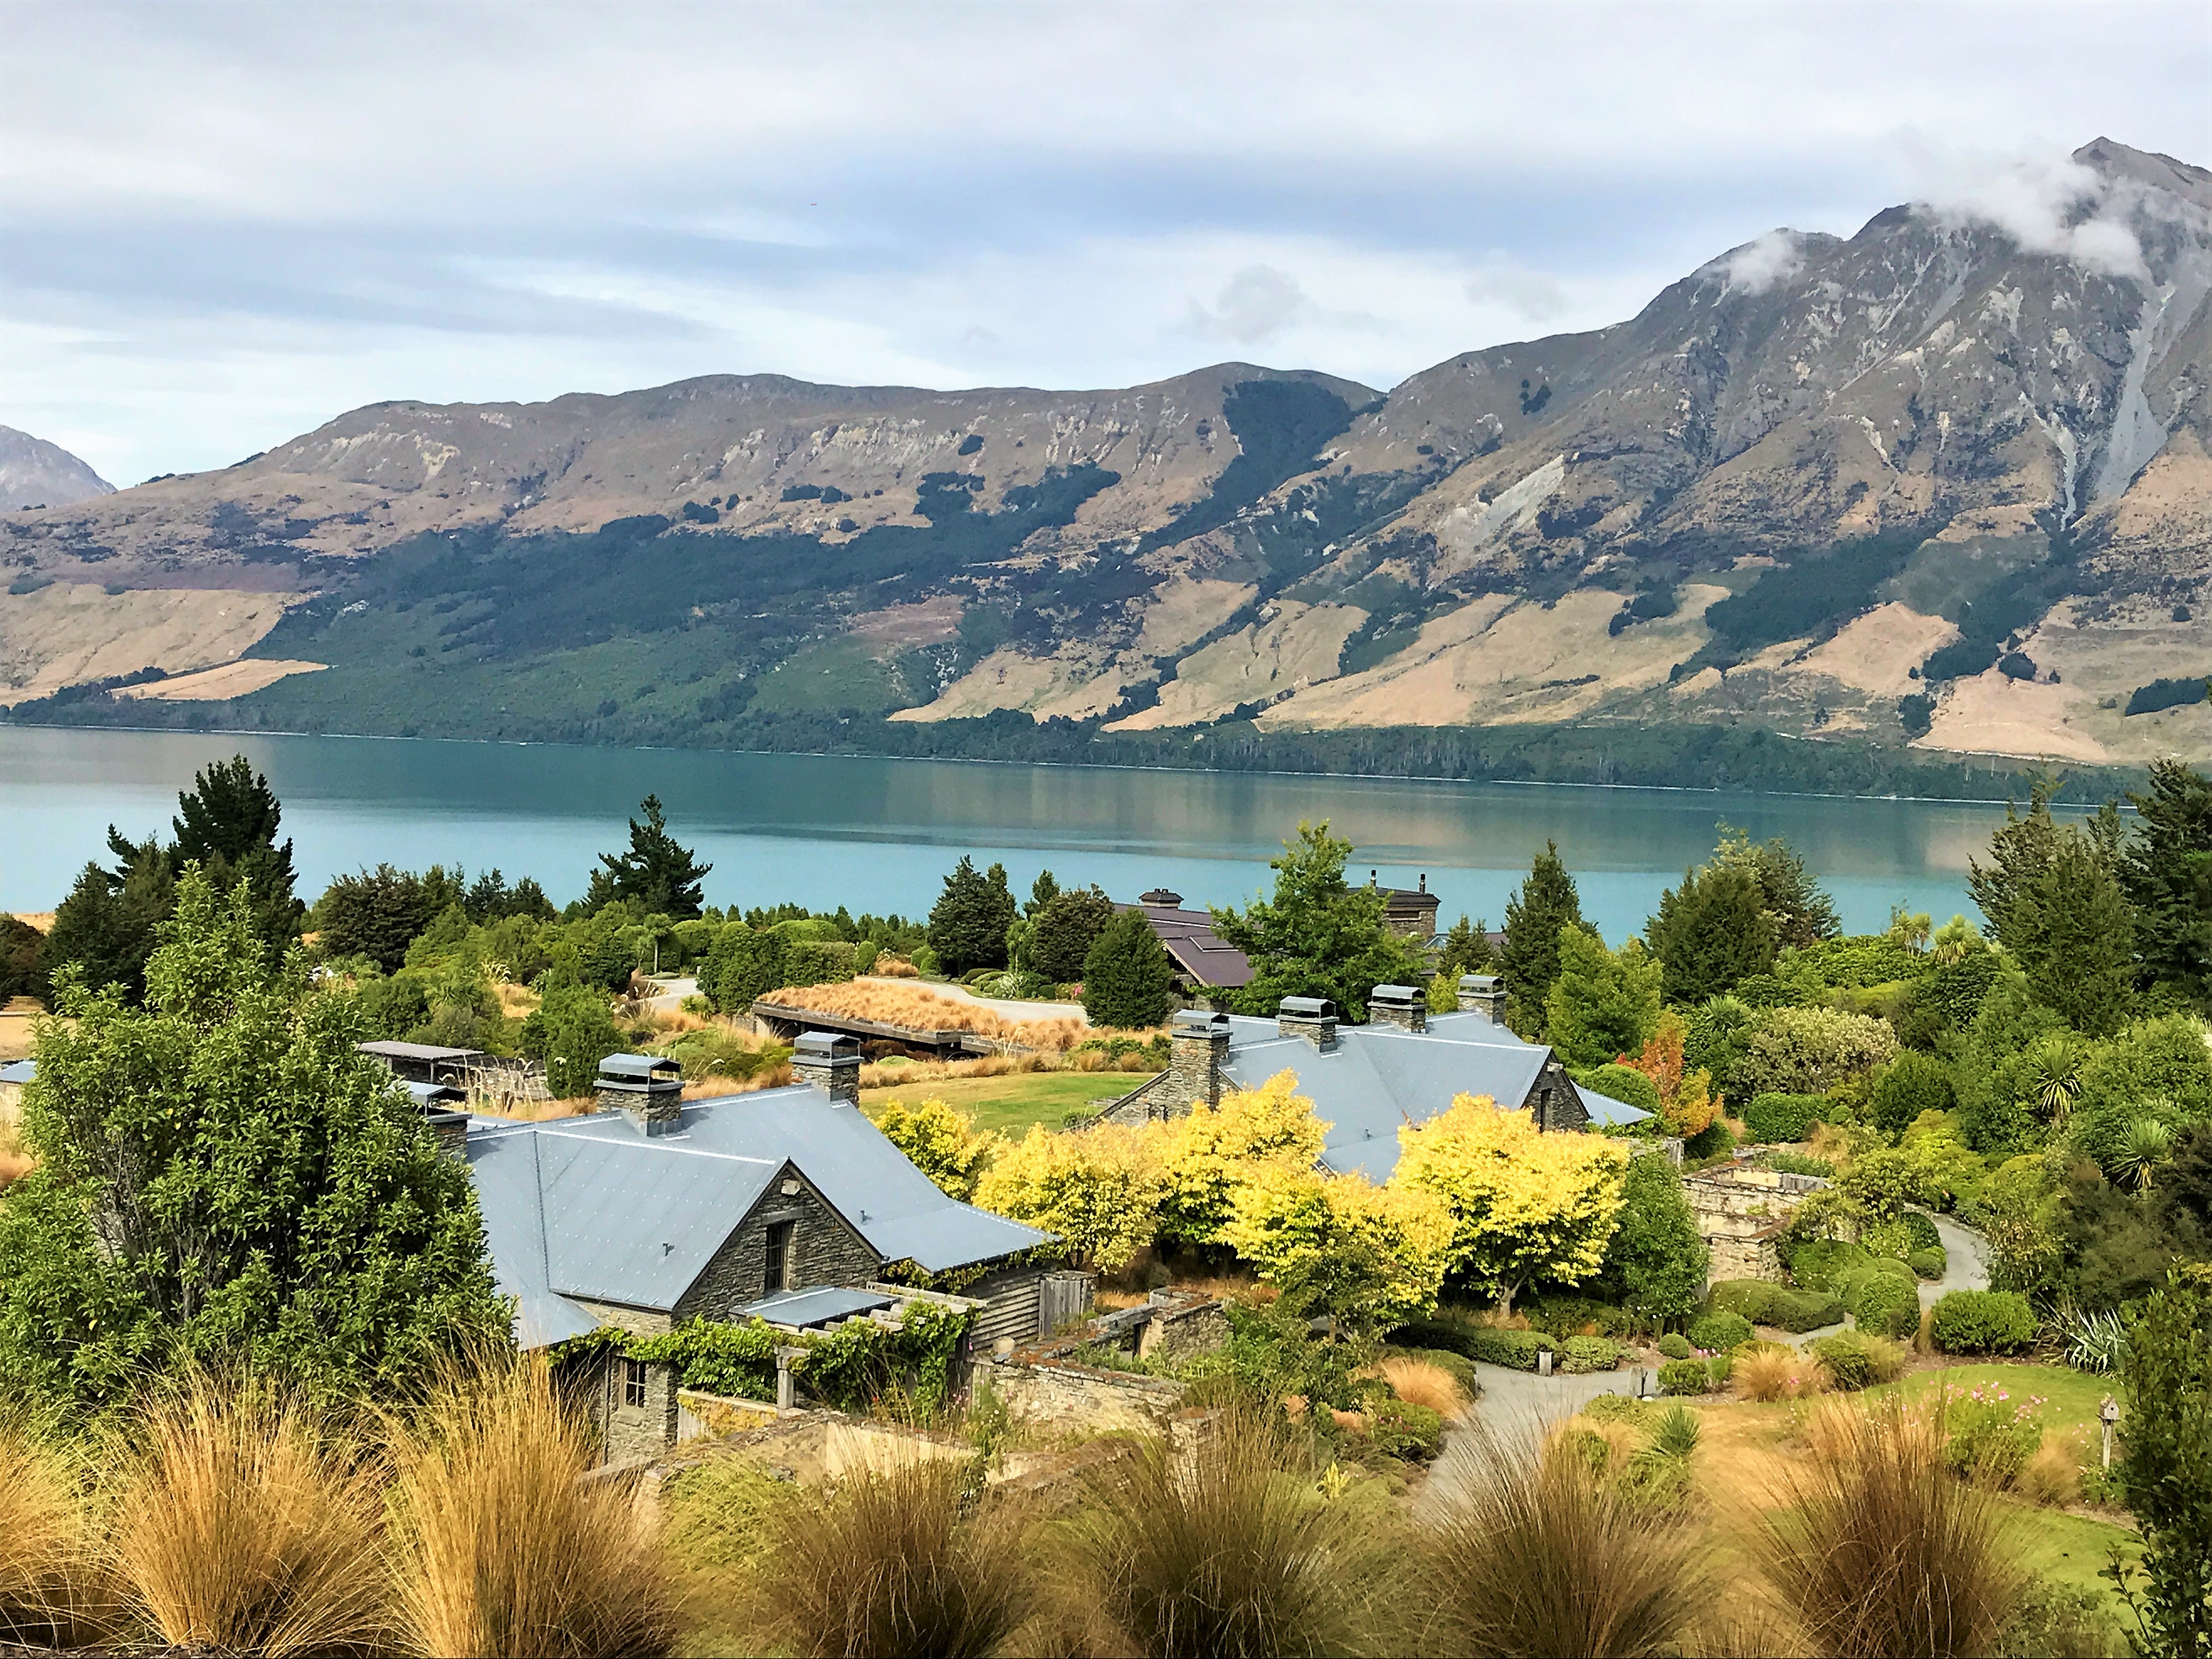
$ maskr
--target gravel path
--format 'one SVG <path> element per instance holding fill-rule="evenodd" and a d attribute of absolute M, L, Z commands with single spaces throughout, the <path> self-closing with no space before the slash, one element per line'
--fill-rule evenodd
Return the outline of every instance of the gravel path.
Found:
<path fill-rule="evenodd" d="M 1947 1255 L 1946 1273 L 1940 1280 L 1919 1285 L 1922 1304 L 1925 1307 L 1947 1292 L 1958 1290 L 1984 1290 L 1990 1287 L 1984 1243 L 1980 1235 L 1947 1216 L 1930 1215 Z"/>
<path fill-rule="evenodd" d="M 1445 1433 L 1443 1448 L 1422 1487 L 1415 1506 L 1416 1517 L 1430 1518 L 1465 1495 L 1480 1470 L 1484 1431 L 1509 1445 L 1533 1441 L 1547 1425 L 1574 1414 L 1589 1401 L 1603 1394 L 1632 1394 L 1636 1380 L 1633 1370 L 1540 1377 L 1536 1374 L 1477 1362 L 1474 1367 L 1483 1395 Z"/>

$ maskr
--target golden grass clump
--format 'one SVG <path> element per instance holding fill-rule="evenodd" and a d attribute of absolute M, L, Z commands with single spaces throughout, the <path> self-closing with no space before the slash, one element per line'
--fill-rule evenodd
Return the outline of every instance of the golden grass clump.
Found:
<path fill-rule="evenodd" d="M 1310 1474 L 1292 1471 L 1292 1437 L 1255 1407 L 1232 1406 L 1182 1440 L 1156 1436 L 1138 1444 L 1134 1455 L 1092 1472 L 1083 1509 L 1066 1524 L 1070 1560 L 1052 1579 L 1091 1627 L 1061 1635 L 1063 1650 L 1164 1656 L 1249 1656 L 1402 1650 L 1387 1638 L 1361 1645 L 1370 1609 L 1390 1605 L 1388 1542 L 1373 1516 L 1349 1502 L 1321 1498 Z"/>
<path fill-rule="evenodd" d="M 0 1641 L 32 1645 L 70 1646 L 96 1600 L 84 1471 L 33 1425 L 15 1417 L 0 1419 Z"/>
<path fill-rule="evenodd" d="M 2081 1480 L 2082 1467 L 2075 1450 L 2048 1435 L 2024 1463 L 2013 1480 L 2013 1492 L 2029 1501 L 2047 1507 L 2062 1507 L 2079 1501 L 2081 1495 Z"/>
<path fill-rule="evenodd" d="M 1468 1402 L 1456 1378 L 1447 1370 L 1433 1363 L 1402 1356 L 1392 1356 L 1381 1360 L 1377 1370 L 1399 1399 L 1437 1411 L 1449 1419 L 1455 1418 Z"/>
<path fill-rule="evenodd" d="M 18 1122 L 12 1118 L 0 1118 L 0 1188 L 3 1188 L 37 1167 L 39 1160 L 24 1143 Z"/>
<path fill-rule="evenodd" d="M 1768 1514 L 1751 1542 L 1753 1556 L 1778 1601 L 1795 1615 L 1808 1651 L 1846 1656 L 1908 1654 L 1943 1656 L 1989 1653 L 2027 1579 L 2014 1561 L 1992 1495 L 1954 1478 L 1945 1462 L 1942 1429 L 1929 1416 L 1892 1398 L 1863 1408 L 1831 1407 L 1808 1427 L 1808 1456 L 1786 1474 L 1778 1507 Z"/>
<path fill-rule="evenodd" d="M 133 1413 L 113 1449 L 116 1492 L 111 1543 L 112 1569 L 126 1613 L 172 1647 L 288 1656 L 375 1645 L 386 1633 L 386 1583 L 381 1552 L 380 1475 L 370 1450 L 325 1413 L 263 1382 L 220 1381 L 193 1376 Z"/>
<path fill-rule="evenodd" d="M 392 1423 L 394 1612 L 404 1644 L 416 1653 L 536 1656 L 653 1655 L 670 1651 L 675 1635 L 658 1539 L 629 1484 L 618 1479 L 581 1480 L 594 1459 L 586 1430 L 563 1410 L 542 1360 L 490 1358 L 477 1371 L 444 1377 L 420 1413 Z"/>
<path fill-rule="evenodd" d="M 802 1490 L 757 1514 L 757 1546 L 749 1552 L 738 1602 L 747 1650 L 833 1659 L 847 1656 L 978 1654 L 1000 1650 L 1027 1614 L 1032 1598 L 1014 1516 L 987 1498 L 971 1513 L 963 1494 L 973 1471 L 965 1462 L 916 1456 L 884 1469 L 859 1471 L 823 1486 Z"/>
<path fill-rule="evenodd" d="M 1825 1369 L 1817 1359 L 1780 1344 L 1747 1345 L 1736 1352 L 1730 1378 L 1751 1400 L 1765 1402 L 1805 1398 L 1827 1392 L 1832 1385 Z"/>
<path fill-rule="evenodd" d="M 1688 1531 L 1633 1504 L 1607 1482 L 1570 1431 L 1548 1455 L 1508 1447 L 1486 1431 L 1478 1431 L 1476 1472 L 1420 1545 L 1429 1650 L 1472 1656 L 1605 1655 L 1634 1658 L 1680 1652 L 1707 1594 L 1704 1559 Z"/>
<path fill-rule="evenodd" d="M 1026 1020 L 1012 1019 L 980 1004 L 945 996 L 919 986 L 854 981 L 777 990 L 765 999 L 780 1005 L 918 1030 L 953 1030 L 1014 1042 L 1037 1050 L 1062 1053 L 1095 1034 L 1085 1020 L 1071 1016 Z"/>

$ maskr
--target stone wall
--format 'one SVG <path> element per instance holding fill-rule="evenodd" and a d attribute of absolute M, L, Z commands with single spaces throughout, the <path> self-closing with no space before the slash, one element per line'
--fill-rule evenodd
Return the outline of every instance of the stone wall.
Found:
<path fill-rule="evenodd" d="M 859 1284 L 874 1279 L 883 1264 L 872 1248 L 848 1225 L 794 1167 L 787 1164 L 767 1192 L 716 1252 L 675 1308 L 676 1318 L 732 1319 L 738 1309 L 764 1295 L 769 1228 L 786 1221 L 794 1224 L 789 1283 L 791 1288 Z"/>
<path fill-rule="evenodd" d="M 1153 1291 L 1152 1316 L 1139 1328 L 1136 1351 L 1140 1358 L 1173 1364 L 1192 1355 L 1216 1351 L 1228 1341 L 1231 1333 L 1227 1315 L 1219 1301 L 1210 1298 L 1178 1298 L 1174 1291 Z"/>
<path fill-rule="evenodd" d="M 1167 1379 L 1073 1364 L 1062 1360 L 1030 1358 L 1018 1354 L 1009 1360 L 984 1360 L 974 1368 L 976 1386 L 987 1385 L 1005 1403 L 1012 1420 L 1033 1429 L 1089 1436 L 1121 1430 L 1147 1430 L 1156 1427 L 1180 1403 L 1183 1385 Z"/>
<path fill-rule="evenodd" d="M 610 1467 L 646 1463 L 662 1456 L 678 1443 L 679 1405 L 676 1368 L 667 1362 L 633 1361 L 617 1353 L 604 1351 L 574 1363 L 579 1369 L 562 1381 L 563 1395 L 590 1420 L 601 1446 L 600 1463 Z M 628 1385 L 634 1368 L 641 1370 L 646 1400 L 642 1405 L 631 1403 Z"/>
<path fill-rule="evenodd" d="M 1784 1276 L 1776 1247 L 1791 1214 L 1808 1194 L 1828 1184 L 1821 1178 L 1739 1166 L 1685 1177 L 1684 1192 L 1711 1255 L 1709 1283 L 1734 1279 L 1759 1279 L 1778 1283 Z"/>
<path fill-rule="evenodd" d="M 1715 1237 L 1706 1240 L 1710 1254 L 1709 1284 L 1732 1279 L 1760 1279 L 1778 1283 L 1784 1278 L 1775 1238 L 1771 1232 L 1753 1237 Z"/>

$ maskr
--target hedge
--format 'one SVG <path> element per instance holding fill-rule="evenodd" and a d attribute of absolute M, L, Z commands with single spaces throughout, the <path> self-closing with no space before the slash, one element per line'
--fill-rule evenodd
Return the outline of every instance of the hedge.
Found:
<path fill-rule="evenodd" d="M 1709 1301 L 1713 1310 L 1738 1312 L 1754 1322 L 1799 1334 L 1841 1322 L 1846 1311 L 1843 1303 L 1834 1296 L 1790 1289 L 1763 1279 L 1724 1280 L 1713 1287 Z"/>
<path fill-rule="evenodd" d="M 1659 1340 L 1657 1347 L 1662 1355 L 1670 1359 L 1686 1359 L 1692 1357 L 1692 1345 L 1682 1333 L 1668 1333 Z"/>
<path fill-rule="evenodd" d="M 1886 1368 L 1869 1337 L 1860 1331 L 1846 1331 L 1820 1339 L 1810 1345 L 1812 1354 L 1823 1363 L 1838 1390 L 1850 1392 L 1862 1390 L 1884 1379 L 1881 1374 Z"/>
<path fill-rule="evenodd" d="M 1399 1346 L 1441 1348 L 1478 1362 L 1533 1372 L 1537 1367 L 1537 1352 L 1544 1348 L 1558 1352 L 1561 1345 L 1551 1335 L 1539 1331 L 1523 1331 L 1482 1327 L 1445 1319 L 1413 1322 L 1389 1333 L 1389 1341 Z"/>
<path fill-rule="evenodd" d="M 1563 1340 L 1558 1351 L 1559 1366 L 1565 1372 L 1576 1373 L 1612 1370 L 1617 1366 L 1622 1355 L 1622 1346 L 1605 1337 L 1574 1335 Z"/>
<path fill-rule="evenodd" d="M 1917 1280 L 1908 1267 L 1893 1258 L 1882 1257 L 1868 1265 L 1850 1269 L 1838 1276 L 1832 1288 L 1863 1328 L 1893 1337 L 1908 1334 L 1917 1328 L 1920 1315 Z"/>
<path fill-rule="evenodd" d="M 1723 1310 L 1709 1314 L 1692 1323 L 1686 1334 L 1692 1347 L 1711 1352 L 1725 1352 L 1751 1340 L 1753 1333 L 1752 1322 L 1740 1313 Z"/>
<path fill-rule="evenodd" d="M 1907 1257 L 1907 1264 L 1920 1279 L 1929 1281 L 1940 1280 L 1948 1270 L 1948 1254 L 1941 1245 L 1929 1249 L 1915 1250 Z"/>
<path fill-rule="evenodd" d="M 1812 1124 L 1823 1121 L 1832 1103 L 1825 1096 L 1765 1092 L 1754 1096 L 1744 1115 L 1752 1141 L 1764 1143 L 1796 1142 L 1803 1140 Z"/>
<path fill-rule="evenodd" d="M 1700 1395 L 1710 1391 L 1713 1386 L 1712 1376 L 1705 1360 L 1693 1358 L 1669 1361 L 1660 1367 L 1659 1380 L 1662 1392 L 1668 1395 Z"/>
<path fill-rule="evenodd" d="M 1367 1437 L 1373 1448 L 1389 1455 L 1408 1461 L 1426 1461 L 1437 1455 L 1442 1442 L 1443 1418 L 1435 1409 L 1386 1395 L 1366 1404 Z"/>
<path fill-rule="evenodd" d="M 2024 1297 L 2014 1291 L 1954 1291 L 1939 1298 L 1934 1305 L 1930 1333 L 1935 1347 L 1948 1353 L 2008 1353 L 2018 1352 L 2034 1342 L 2039 1322 Z"/>

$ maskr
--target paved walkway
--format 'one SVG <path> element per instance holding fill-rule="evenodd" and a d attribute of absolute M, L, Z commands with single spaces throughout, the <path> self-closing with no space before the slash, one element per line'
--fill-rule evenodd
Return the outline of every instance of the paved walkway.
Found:
<path fill-rule="evenodd" d="M 1944 1276 L 1938 1281 L 1921 1283 L 1919 1289 L 1922 1304 L 1926 1307 L 1944 1294 L 1957 1290 L 1986 1290 L 1989 1286 L 1985 1243 L 1980 1235 L 1948 1217 L 1932 1213 L 1930 1217 L 1945 1249 L 1948 1261 Z"/>
<path fill-rule="evenodd" d="M 1483 1395 L 1446 1431 L 1443 1446 L 1415 1505 L 1416 1518 L 1429 1519 L 1467 1494 L 1483 1467 L 1486 1434 L 1510 1447 L 1533 1443 L 1547 1425 L 1573 1415 L 1591 1400 L 1603 1394 L 1632 1395 L 1636 1380 L 1633 1369 L 1542 1377 L 1532 1373 L 1477 1362 L 1474 1368 Z"/>

